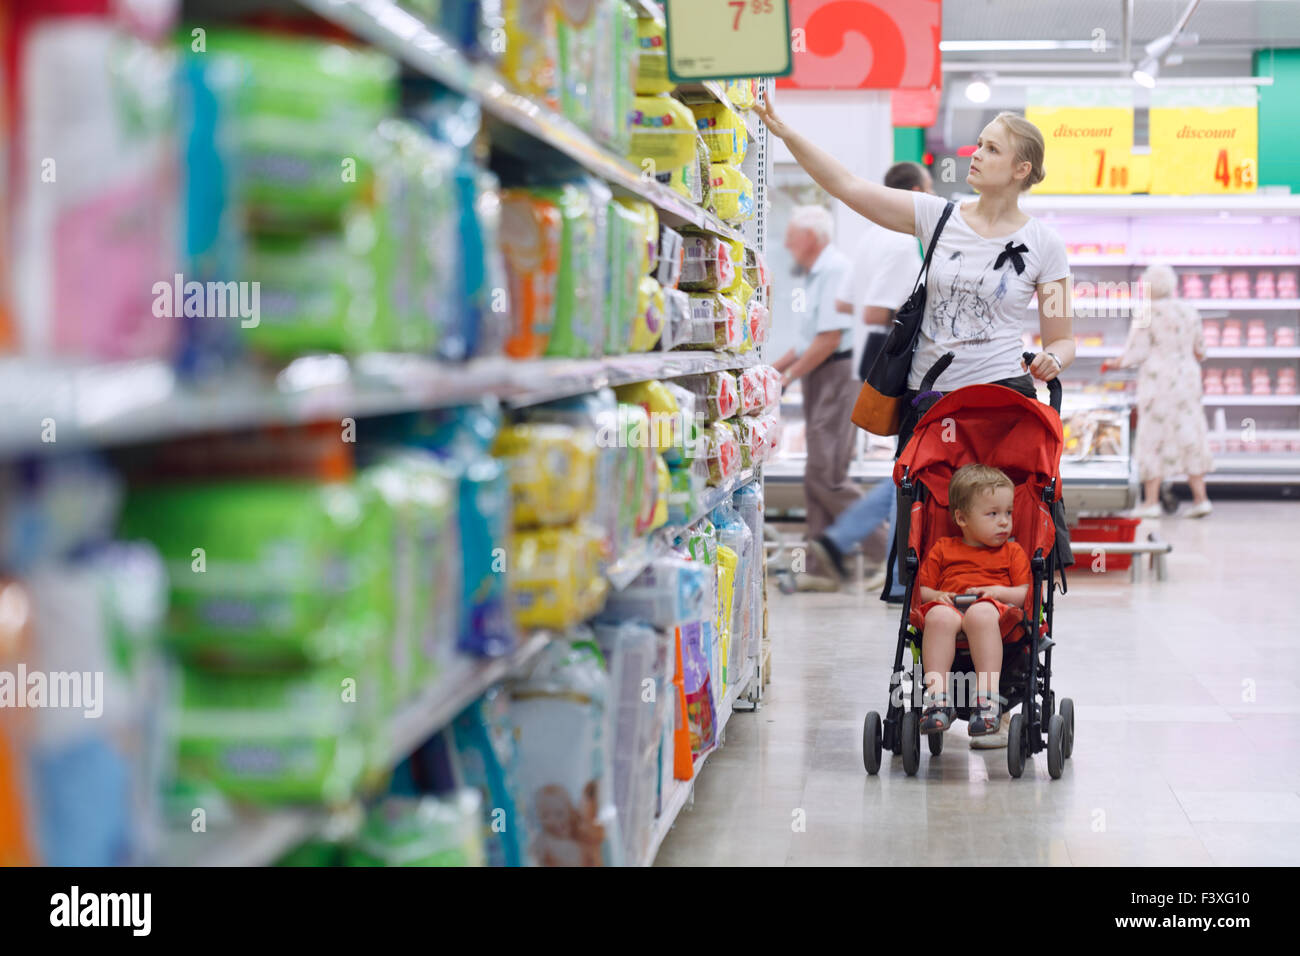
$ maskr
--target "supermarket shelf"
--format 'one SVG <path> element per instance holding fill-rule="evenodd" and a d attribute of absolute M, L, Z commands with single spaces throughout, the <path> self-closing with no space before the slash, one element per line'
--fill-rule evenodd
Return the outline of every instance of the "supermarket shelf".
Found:
<path fill-rule="evenodd" d="M 705 351 L 637 354 L 585 360 L 488 358 L 464 363 L 443 363 L 417 355 L 371 354 L 349 359 L 331 354 L 298 358 L 277 373 L 248 371 L 198 389 L 182 383 L 167 363 L 155 360 L 111 363 L 39 363 L 29 359 L 0 359 L 0 454 L 146 441 L 229 429 L 380 415 L 467 403 L 488 394 L 520 406 L 581 394 L 602 387 L 689 374 L 750 367 L 758 362 L 757 356 Z M 47 421 L 54 424 L 56 443 L 43 442 Z"/>
<path fill-rule="evenodd" d="M 1300 347 L 1211 347 L 1206 350 L 1206 358 L 1211 359 L 1275 359 L 1282 360 L 1300 358 Z M 1123 351 L 1119 346 L 1077 346 L 1076 357 L 1083 358 L 1087 357 L 1098 358 L 1119 357 Z"/>
<path fill-rule="evenodd" d="M 1254 407 L 1273 406 L 1295 406 L 1300 405 L 1300 395 L 1205 395 L 1202 402 L 1207 406 L 1250 406 Z"/>
<path fill-rule="evenodd" d="M 1261 191 L 1253 194 L 1177 196 L 1125 195 L 1057 195 L 1035 194 L 1021 199 L 1022 208 L 1035 215 L 1046 214 L 1101 216 L 1200 215 L 1217 217 L 1235 215 L 1300 216 L 1300 195 L 1276 194 Z"/>
<path fill-rule="evenodd" d="M 1286 453 L 1218 453 L 1213 456 L 1212 472 L 1222 475 L 1231 474 L 1286 474 L 1300 478 L 1300 456 Z"/>
<path fill-rule="evenodd" d="M 165 842 L 167 848 L 158 864 L 170 866 L 268 866 L 305 840 L 346 819 L 346 814 L 313 807 L 245 813 L 234 825 L 215 826 L 205 833 L 191 833 L 188 829 L 168 832 Z M 552 640 L 548 632 L 536 632 L 527 637 L 513 654 L 495 660 L 481 660 L 459 655 L 452 665 L 420 698 L 404 707 L 390 725 L 386 769 L 395 766 L 421 743 L 493 685 L 524 668 Z"/>
<path fill-rule="evenodd" d="M 1119 267 L 1144 266 L 1157 263 L 1175 266 L 1240 266 L 1244 267 L 1267 266 L 1300 266 L 1300 255 L 1291 254 L 1279 255 L 1241 255 L 1233 254 L 1211 255 L 1148 255 L 1140 256 L 1075 254 L 1068 256 L 1070 266 Z"/>
<path fill-rule="evenodd" d="M 1191 299 L 1183 300 L 1199 310 L 1224 311 L 1270 311 L 1277 310 L 1293 311 L 1300 310 L 1300 299 L 1252 299 L 1210 298 L 1208 299 Z"/>
<path fill-rule="evenodd" d="M 722 486 L 707 488 L 701 496 L 699 509 L 682 525 L 670 525 L 637 539 L 606 571 L 606 576 L 615 590 L 622 590 L 628 586 L 654 558 L 668 552 L 675 537 L 708 515 L 720 504 L 731 497 L 734 492 L 759 476 L 758 469 L 748 468 Z"/>
<path fill-rule="evenodd" d="M 743 235 L 700 207 L 693 205 L 665 185 L 643 179 L 638 168 L 597 143 L 572 122 L 549 109 L 508 89 L 503 78 L 487 65 L 471 62 L 454 46 L 392 0 L 298 0 L 303 6 L 393 55 L 442 84 L 480 103 L 490 115 L 554 148 L 621 191 L 648 200 L 659 208 L 670 226 L 693 225 L 736 240 Z"/>
<path fill-rule="evenodd" d="M 707 759 L 718 748 L 716 747 L 695 759 L 692 778 L 688 781 L 674 780 L 672 790 L 656 823 L 646 857 L 642 862 L 642 866 L 651 866 L 676 819 L 691 797 L 694 786 Z M 725 731 L 726 724 L 734 710 L 734 704 L 739 695 L 756 676 L 753 658 L 746 659 L 743 677 L 731 685 L 719 709 L 717 724 L 719 736 Z"/>

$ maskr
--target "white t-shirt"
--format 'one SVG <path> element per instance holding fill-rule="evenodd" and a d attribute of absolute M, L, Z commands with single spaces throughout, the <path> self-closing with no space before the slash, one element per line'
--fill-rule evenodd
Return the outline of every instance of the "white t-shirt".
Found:
<path fill-rule="evenodd" d="M 915 238 L 867 222 L 867 228 L 853 250 L 850 267 L 846 272 L 837 294 L 837 299 L 852 304 L 855 319 L 865 306 L 875 306 L 893 310 L 899 308 L 909 297 L 920 272 L 923 261 Z M 869 331 L 887 332 L 887 326 L 870 326 Z"/>
<path fill-rule="evenodd" d="M 1038 284 L 1066 278 L 1070 273 L 1064 243 L 1056 233 L 1033 217 L 1014 233 L 993 239 L 981 237 L 966 223 L 958 203 L 945 225 L 930 265 L 927 286 L 927 303 L 909 378 L 909 388 L 917 389 L 929 368 L 948 351 L 956 352 L 952 363 L 937 380 L 935 388 L 944 392 L 969 385 L 987 383 L 1024 374 L 1021 363 L 1023 326 L 1030 313 L 1028 307 Z M 927 248 L 947 201 L 918 191 L 914 196 L 915 234 Z M 1028 250 L 1020 253 L 1025 269 L 1018 275 L 1009 256 L 997 270 L 993 265 L 1009 243 Z"/>

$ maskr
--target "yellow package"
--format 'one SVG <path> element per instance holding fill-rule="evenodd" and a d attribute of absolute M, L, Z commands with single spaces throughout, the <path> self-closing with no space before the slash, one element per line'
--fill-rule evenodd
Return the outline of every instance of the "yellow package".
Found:
<path fill-rule="evenodd" d="M 676 85 L 669 79 L 668 72 L 665 31 L 664 27 L 651 18 L 638 19 L 637 28 L 638 44 L 640 52 L 636 77 L 636 92 L 638 96 L 651 95 L 670 92 Z"/>
<path fill-rule="evenodd" d="M 501 63 L 501 70 L 506 79 L 520 92 L 558 110 L 560 106 L 558 66 L 559 50 L 555 9 L 552 3 L 533 0 L 504 0 L 505 49 Z"/>
<path fill-rule="evenodd" d="M 595 472 L 597 456 L 593 436 L 588 432 L 561 424 L 518 424 L 505 427 L 498 434 L 493 453 L 504 462 L 511 487 L 513 524 L 520 528 L 542 525 L 569 524 L 588 512 L 596 496 Z"/>
<path fill-rule="evenodd" d="M 695 118 L 688 107 L 666 94 L 655 96 L 636 96 L 631 121 L 632 131 L 629 158 L 642 170 L 650 169 L 653 174 L 675 170 L 695 161 Z"/>
<path fill-rule="evenodd" d="M 753 218 L 754 210 L 753 184 L 735 165 L 714 162 L 711 166 L 711 183 L 712 193 L 709 210 L 725 221 L 746 221 Z"/>
<path fill-rule="evenodd" d="M 720 656 L 718 672 L 721 676 L 722 687 L 718 694 L 724 694 L 729 675 L 726 668 L 730 657 L 732 606 L 738 557 L 733 549 L 720 544 L 717 550 L 717 561 L 718 601 L 715 620 L 715 628 L 718 635 L 717 649 Z"/>
<path fill-rule="evenodd" d="M 739 165 L 744 159 L 748 141 L 748 133 L 743 119 L 739 113 L 728 105 L 715 102 L 691 104 L 696 127 L 709 149 L 712 162 Z"/>
<path fill-rule="evenodd" d="M 651 351 L 659 341 L 663 331 L 665 320 L 665 302 L 663 290 L 658 281 L 651 276 L 646 276 L 641 279 L 638 289 L 638 310 L 633 323 L 630 351 L 634 353 Z"/>
<path fill-rule="evenodd" d="M 655 460 L 658 491 L 651 530 L 661 528 L 667 524 L 669 515 L 668 508 L 669 498 L 671 494 L 671 474 L 665 459 L 660 455 L 656 455 Z"/>
<path fill-rule="evenodd" d="M 746 110 L 753 108 L 756 103 L 758 84 L 758 80 L 754 78 L 744 78 L 726 81 L 724 91 L 728 99 L 737 109 Z"/>
<path fill-rule="evenodd" d="M 731 260 L 735 267 L 735 278 L 730 284 L 724 287 L 719 287 L 719 291 L 730 293 L 736 293 L 743 280 L 742 271 L 745 258 L 745 248 L 743 239 L 729 240 L 720 237 L 720 241 L 726 244 Z"/>
<path fill-rule="evenodd" d="M 638 219 L 638 226 L 644 239 L 641 250 L 641 261 L 638 273 L 643 277 L 657 268 L 657 255 L 659 231 L 658 210 L 647 201 L 620 197 L 615 200 Z"/>
<path fill-rule="evenodd" d="M 661 381 L 652 380 L 618 387 L 614 391 L 620 402 L 642 406 L 649 415 L 650 432 L 648 438 L 651 446 L 659 455 L 683 443 L 684 428 L 681 422 L 679 405 L 672 393 Z"/>
<path fill-rule="evenodd" d="M 743 315 L 748 315 L 748 311 L 749 303 L 755 292 L 754 288 L 744 281 L 742 274 L 738 271 L 738 280 L 735 286 L 727 293 L 736 299 L 740 306 Z"/>
<path fill-rule="evenodd" d="M 593 536 L 586 528 L 560 527 L 516 532 L 511 538 L 510 584 L 516 623 L 521 630 L 544 628 L 563 630 L 587 619 L 601 609 L 609 587 L 599 569 Z"/>

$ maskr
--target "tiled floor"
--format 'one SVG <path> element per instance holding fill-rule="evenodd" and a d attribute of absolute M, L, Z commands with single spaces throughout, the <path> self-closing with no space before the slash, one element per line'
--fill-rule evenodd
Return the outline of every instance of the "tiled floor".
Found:
<path fill-rule="evenodd" d="M 783 596 L 772 589 L 773 680 L 761 710 L 732 716 L 723 748 L 711 755 L 696 786 L 694 806 L 683 811 L 659 853 L 656 865 L 798 865 L 967 864 L 1137 865 L 1300 864 L 1300 592 L 1296 572 L 1300 550 L 1300 503 L 1225 502 L 1205 521 L 1166 519 L 1150 523 L 1174 544 L 1167 581 L 1130 584 L 1126 572 L 1073 574 L 1068 596 L 1058 597 L 1054 687 L 1077 704 L 1076 746 L 1061 780 L 1049 780 L 1045 752 L 1035 756 L 1019 781 L 1007 777 L 1005 750 L 970 751 L 964 722 L 956 725 L 936 759 L 922 746 L 921 769 L 913 779 L 887 751 L 880 776 L 868 777 L 861 762 L 862 721 L 868 709 L 884 710 L 898 612 L 859 592 Z"/>

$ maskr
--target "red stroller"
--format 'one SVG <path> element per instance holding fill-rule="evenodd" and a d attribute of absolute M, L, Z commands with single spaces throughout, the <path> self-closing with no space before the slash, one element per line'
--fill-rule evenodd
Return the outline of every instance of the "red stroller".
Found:
<path fill-rule="evenodd" d="M 981 463 L 1002 469 L 1014 484 L 1013 535 L 1030 559 L 1032 579 L 1018 625 L 1018 638 L 1004 644 L 999 693 L 1007 699 L 1006 710 L 1025 704 L 1010 720 L 1007 755 L 1010 776 L 1020 778 L 1027 758 L 1047 747 L 1050 778 L 1058 779 L 1073 748 L 1074 709 L 1072 700 L 1063 698 L 1058 712 L 1051 677 L 1054 577 L 1059 570 L 1064 593 L 1063 559 L 1057 545 L 1056 503 L 1061 499 L 1060 458 L 1063 444 L 1059 381 L 1049 382 L 1052 410 L 1000 384 L 964 387 L 942 397 L 922 416 L 894 468 L 894 479 L 900 490 L 900 521 L 906 502 L 910 516 L 902 561 L 906 590 L 890 686 L 890 702 L 883 721 L 875 710 L 867 714 L 863 732 L 864 764 L 869 775 L 879 772 L 883 747 L 902 755 L 905 774 L 916 774 L 920 757 L 920 720 L 923 685 L 921 661 L 922 624 L 915 576 L 928 548 L 941 537 L 960 534 L 948 512 L 948 484 L 954 472 L 964 464 Z M 974 675 L 973 664 L 965 641 L 959 639 L 953 677 Z M 903 693 L 903 652 L 912 648 L 911 695 Z M 944 734 L 927 735 L 932 757 L 941 753 Z M 955 707 L 958 719 L 970 720 L 969 700 Z"/>

